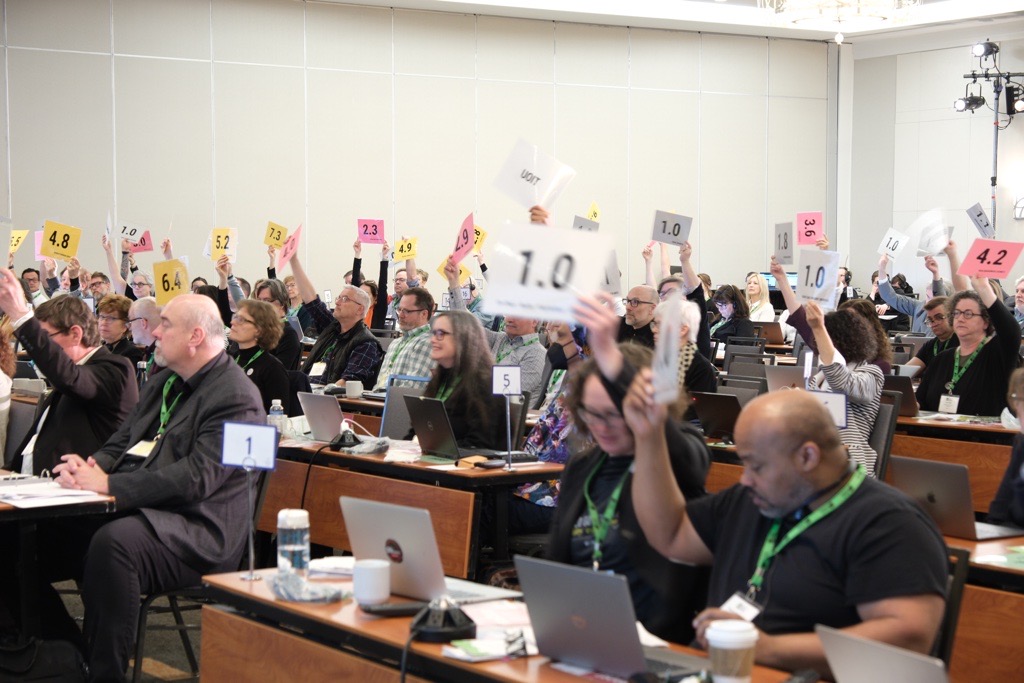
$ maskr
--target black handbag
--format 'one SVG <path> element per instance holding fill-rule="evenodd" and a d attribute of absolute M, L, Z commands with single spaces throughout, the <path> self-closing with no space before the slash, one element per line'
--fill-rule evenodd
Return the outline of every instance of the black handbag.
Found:
<path fill-rule="evenodd" d="M 42 682 L 55 683 L 80 683 L 87 680 L 87 668 L 81 653 L 74 645 L 67 641 L 31 638 L 0 643 L 0 683 Z"/>

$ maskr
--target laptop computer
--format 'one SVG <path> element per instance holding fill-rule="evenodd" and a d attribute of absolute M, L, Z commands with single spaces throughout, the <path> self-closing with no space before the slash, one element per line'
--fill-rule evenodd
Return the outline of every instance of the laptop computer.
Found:
<path fill-rule="evenodd" d="M 699 392 L 691 392 L 690 396 L 697 416 L 706 438 L 718 438 L 731 443 L 736 421 L 741 411 L 740 401 L 736 395 Z"/>
<path fill-rule="evenodd" d="M 901 364 L 893 365 L 893 375 L 904 376 L 911 379 L 917 376 L 923 368 L 921 365 Z"/>
<path fill-rule="evenodd" d="M 506 458 L 506 451 L 475 447 L 459 448 L 442 400 L 420 396 L 403 395 L 407 407 L 411 424 L 423 453 L 453 460 L 476 455 L 481 455 L 491 459 Z M 512 463 L 537 462 L 537 456 L 522 451 L 512 451 Z"/>
<path fill-rule="evenodd" d="M 774 366 L 766 365 L 764 369 L 769 393 L 770 392 L 782 389 L 802 389 L 806 388 L 806 383 L 804 377 L 804 370 L 802 366 Z"/>
<path fill-rule="evenodd" d="M 428 601 L 446 595 L 456 603 L 466 603 L 519 598 L 523 593 L 444 576 L 441 560 L 429 510 L 345 496 L 340 496 L 340 503 L 353 554 L 357 559 L 385 559 L 391 562 L 390 580 L 392 593 L 419 600 Z"/>
<path fill-rule="evenodd" d="M 903 395 L 900 404 L 899 416 L 910 417 L 917 417 L 919 410 L 915 390 L 913 386 L 911 377 L 902 375 L 885 375 L 883 379 L 883 390 L 898 391 Z"/>
<path fill-rule="evenodd" d="M 819 624 L 814 628 L 821 641 L 830 668 L 836 683 L 860 683 L 864 681 L 899 681 L 903 683 L 948 683 L 949 679 L 942 660 L 884 643 L 867 639 Z"/>
<path fill-rule="evenodd" d="M 780 323 L 776 322 L 758 322 L 757 325 L 761 326 L 761 337 L 765 338 L 767 344 L 778 345 L 785 344 L 785 336 L 782 330 Z"/>
<path fill-rule="evenodd" d="M 333 396 L 306 392 L 298 392 L 297 394 L 301 407 L 309 425 L 314 440 L 319 441 L 330 442 L 338 435 L 343 417 L 337 398 Z"/>
<path fill-rule="evenodd" d="M 972 540 L 985 540 L 1018 536 L 1024 536 L 1024 529 L 976 522 L 967 466 L 908 457 L 890 456 L 889 471 L 892 485 L 916 500 L 927 511 L 944 535 Z"/>
<path fill-rule="evenodd" d="M 635 612 L 627 581 L 624 576 L 518 555 L 514 560 L 540 654 L 573 665 L 626 679 L 636 673 L 651 671 L 674 679 L 693 674 L 710 667 L 709 661 L 701 657 L 642 645 L 637 631 Z"/>

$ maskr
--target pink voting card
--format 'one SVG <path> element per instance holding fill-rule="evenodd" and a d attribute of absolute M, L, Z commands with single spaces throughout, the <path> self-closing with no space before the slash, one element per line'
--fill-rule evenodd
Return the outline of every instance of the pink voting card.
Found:
<path fill-rule="evenodd" d="M 1024 243 L 1003 241 L 978 238 L 973 243 L 962 261 L 958 274 L 970 277 L 981 277 L 1004 278 L 1010 273 L 1024 247 Z"/>
<path fill-rule="evenodd" d="M 802 212 L 797 214 L 794 229 L 798 238 L 798 245 L 814 245 L 824 234 L 822 212 Z"/>
<path fill-rule="evenodd" d="M 149 230 L 146 230 L 137 243 L 133 244 L 129 243 L 129 249 L 132 253 L 149 252 L 154 251 L 154 247 L 151 235 Z"/>
<path fill-rule="evenodd" d="M 464 220 L 458 232 L 456 243 L 452 255 L 453 262 L 457 264 L 461 262 L 466 255 L 472 250 L 475 240 L 475 235 L 473 215 L 471 212 Z"/>
<path fill-rule="evenodd" d="M 288 235 L 279 253 L 277 266 L 277 270 L 280 271 L 283 269 L 284 265 L 288 263 L 297 251 L 302 230 L 301 223 L 295 231 Z"/>
<path fill-rule="evenodd" d="M 383 219 L 364 219 L 357 220 L 358 237 L 359 241 L 363 243 L 380 244 L 386 241 L 384 227 L 384 223 Z"/>

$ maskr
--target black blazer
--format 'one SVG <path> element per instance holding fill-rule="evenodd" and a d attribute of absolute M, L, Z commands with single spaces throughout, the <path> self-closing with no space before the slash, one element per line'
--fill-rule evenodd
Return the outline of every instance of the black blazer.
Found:
<path fill-rule="evenodd" d="M 126 336 L 113 344 L 108 345 L 103 344 L 111 353 L 127 357 L 134 371 L 137 367 L 138 362 L 145 360 L 146 356 L 146 350 L 136 345 L 130 338 Z"/>
<path fill-rule="evenodd" d="M 60 455 L 76 453 L 86 456 L 101 446 L 120 425 L 138 401 L 138 389 L 133 368 L 125 357 L 111 353 L 104 347 L 99 347 L 84 365 L 76 365 L 46 333 L 35 318 L 30 318 L 15 333 L 22 346 L 53 386 L 53 392 L 40 401 L 31 430 L 18 449 L 12 466 L 20 467 L 20 455 L 36 430 L 43 410 L 49 410 L 33 449 L 33 472 L 38 475 L 44 468 L 50 470 L 60 462 Z"/>
<path fill-rule="evenodd" d="M 713 337 L 726 343 L 730 337 L 754 337 L 754 326 L 752 322 L 749 318 L 738 319 L 734 317 L 727 321 L 712 334 Z"/>
<path fill-rule="evenodd" d="M 170 418 L 165 432 L 142 465 L 131 471 L 123 471 L 124 453 L 141 440 L 152 438 L 158 424 L 164 383 L 173 374 L 167 369 L 149 379 L 133 411 L 118 430 L 94 455 L 98 465 L 109 474 L 109 492 L 116 497 L 118 512 L 138 510 L 152 526 L 158 538 L 185 564 L 202 573 L 235 569 L 241 557 L 249 528 L 245 471 L 220 465 L 224 421 L 264 423 L 266 419 L 256 387 L 226 353 L 222 353 L 210 363 Z"/>

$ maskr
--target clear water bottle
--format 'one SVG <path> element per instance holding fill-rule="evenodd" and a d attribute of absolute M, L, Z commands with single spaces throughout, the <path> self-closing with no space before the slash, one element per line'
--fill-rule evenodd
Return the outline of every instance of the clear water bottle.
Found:
<path fill-rule="evenodd" d="M 267 424 L 276 427 L 280 437 L 285 436 L 289 423 L 288 418 L 282 406 L 282 400 L 273 398 L 271 407 L 267 417 Z"/>
<path fill-rule="evenodd" d="M 307 511 L 302 509 L 281 509 L 278 515 L 277 530 L 278 534 L 277 543 L 277 564 L 279 573 L 294 573 L 303 578 L 307 576 L 310 558 L 310 536 L 309 515 Z"/>

